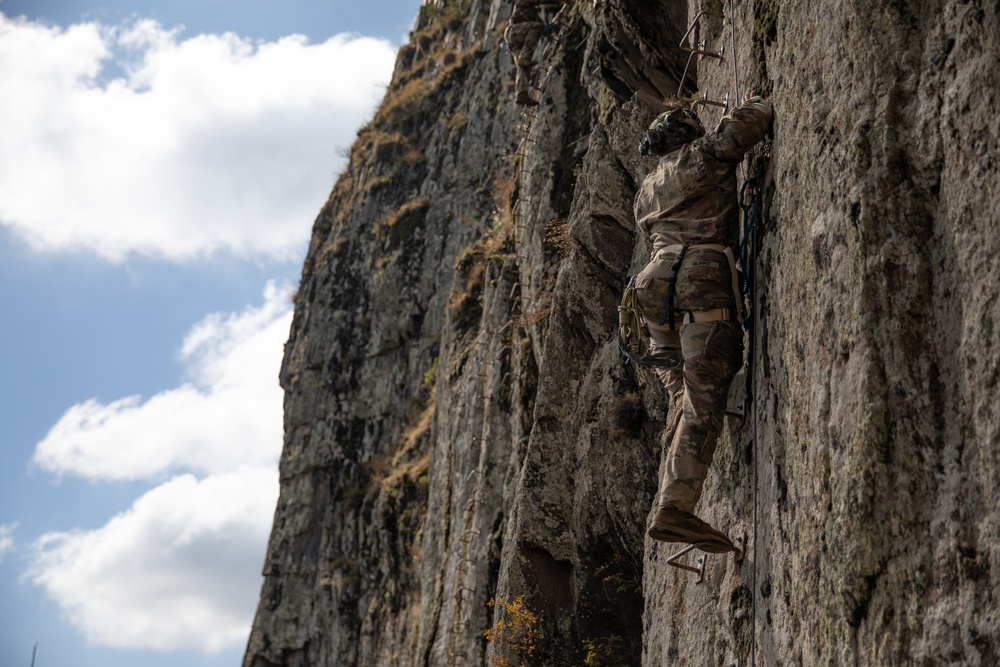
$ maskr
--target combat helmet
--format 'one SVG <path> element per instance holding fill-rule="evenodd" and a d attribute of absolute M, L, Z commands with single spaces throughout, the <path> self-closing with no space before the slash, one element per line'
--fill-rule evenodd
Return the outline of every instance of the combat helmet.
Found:
<path fill-rule="evenodd" d="M 692 110 L 686 107 L 681 107 L 660 114 L 650 125 L 639 147 L 640 154 L 644 157 L 650 154 L 665 154 L 705 134 L 705 130 L 698 117 Z"/>

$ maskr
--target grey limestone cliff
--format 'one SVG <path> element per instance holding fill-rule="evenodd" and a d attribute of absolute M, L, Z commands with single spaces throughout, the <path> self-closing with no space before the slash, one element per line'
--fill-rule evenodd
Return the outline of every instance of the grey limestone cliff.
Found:
<path fill-rule="evenodd" d="M 540 665 L 996 665 L 1000 659 L 1000 509 L 1000 392 L 1000 156 L 995 105 L 1000 83 L 1000 6 L 974 0 L 842 2 L 578 0 L 566 13 L 557 37 L 538 45 L 538 108 L 513 105 L 513 65 L 501 39 L 510 0 L 444 0 L 423 6 L 378 113 L 359 133 L 349 161 L 315 223 L 280 377 L 286 396 L 280 495 L 244 667 Z M 728 418 L 699 512 L 732 535 L 747 535 L 746 558 L 708 557 L 704 582 L 665 563 L 673 549 L 644 537 L 660 463 L 668 407 L 656 383 L 639 384 L 614 344 L 620 289 L 649 253 L 631 218 L 632 197 L 651 165 L 635 149 L 660 100 L 679 92 L 735 102 L 738 89 L 763 91 L 775 104 L 774 137 L 748 157 L 743 170 L 761 183 L 751 354 L 731 393 L 731 410 L 747 416 Z M 691 21 L 697 24 L 687 40 L 723 57 L 695 56 L 681 88 L 688 54 L 677 48 Z M 705 125 L 719 120 L 721 108 L 698 104 Z"/>

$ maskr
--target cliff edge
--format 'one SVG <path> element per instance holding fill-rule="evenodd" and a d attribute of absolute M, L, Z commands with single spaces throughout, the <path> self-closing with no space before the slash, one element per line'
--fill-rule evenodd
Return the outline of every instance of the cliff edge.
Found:
<path fill-rule="evenodd" d="M 994 99 L 1000 89 L 1000 6 L 975 0 L 843 2 L 577 0 L 536 51 L 537 108 L 514 106 L 514 65 L 501 40 L 510 0 L 441 0 L 423 5 L 378 112 L 358 133 L 349 162 L 314 225 L 280 377 L 285 393 L 285 442 L 280 464 L 281 491 L 244 667 L 539 665 L 996 665 L 1000 659 L 1000 514 L 994 496 L 1000 484 L 1000 239 L 1000 156 Z M 755 239 L 752 352 L 732 388 L 728 418 L 698 512 L 735 537 L 746 535 L 746 558 L 709 556 L 703 580 L 665 563 L 674 550 L 644 536 L 661 460 L 667 405 L 656 382 L 638 383 L 616 347 L 617 307 L 625 281 L 644 264 L 649 251 L 632 220 L 632 199 L 650 164 L 635 149 L 660 100 L 679 93 L 729 103 L 750 88 L 768 95 L 775 107 L 774 138 L 750 154 L 742 169 L 761 184 L 762 206 Z M 723 108 L 707 103 L 697 105 L 706 127 L 718 122 Z M 692 24 L 686 42 L 718 55 L 690 55 L 678 46 Z"/>

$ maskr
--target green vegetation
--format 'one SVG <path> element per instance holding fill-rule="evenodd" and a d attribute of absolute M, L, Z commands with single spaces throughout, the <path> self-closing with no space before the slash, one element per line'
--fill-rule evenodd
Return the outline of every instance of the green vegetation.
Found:
<path fill-rule="evenodd" d="M 584 652 L 584 667 L 611 667 L 625 664 L 620 661 L 622 637 L 613 635 L 608 637 L 592 640 L 583 640 Z"/>

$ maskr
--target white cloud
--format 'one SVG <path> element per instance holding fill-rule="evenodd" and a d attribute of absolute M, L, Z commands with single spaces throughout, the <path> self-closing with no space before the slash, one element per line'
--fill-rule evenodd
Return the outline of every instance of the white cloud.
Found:
<path fill-rule="evenodd" d="M 0 524 L 0 561 L 1 563 L 7 552 L 11 551 L 14 547 L 13 532 L 16 528 L 18 524 Z"/>
<path fill-rule="evenodd" d="M 183 344 L 181 357 L 188 365 L 189 384 L 157 394 L 144 402 L 137 395 L 105 404 L 94 399 L 72 406 L 36 446 L 33 463 L 58 475 L 75 475 L 97 480 L 130 480 L 156 477 L 179 469 L 211 474 L 233 470 L 240 465 L 275 465 L 282 445 L 282 394 L 277 378 L 283 347 L 291 321 L 291 305 L 287 290 L 269 284 L 264 292 L 264 304 L 233 315 L 210 315 L 194 327 Z"/>
<path fill-rule="evenodd" d="M 288 290 L 268 283 L 261 304 L 238 313 L 209 315 L 191 329 L 179 351 L 191 382 L 145 400 L 134 396 L 105 404 L 92 400 L 71 407 L 36 447 L 34 463 L 58 475 L 75 475 L 94 480 L 157 478 L 188 470 L 201 474 L 175 474 L 98 529 L 49 533 L 36 540 L 26 578 L 46 591 L 89 642 L 108 647 L 163 650 L 192 649 L 211 653 L 245 643 L 260 589 L 260 574 L 278 491 L 277 459 L 282 445 L 282 394 L 276 378 L 290 323 L 291 307 Z"/>
<path fill-rule="evenodd" d="M 257 601 L 266 542 L 278 493 L 277 476 L 273 468 L 246 467 L 198 481 L 191 475 L 178 476 L 140 497 L 131 507 L 97 530 L 46 534 L 35 543 L 35 559 L 26 578 L 45 589 L 90 643 L 119 648 L 186 649 L 215 652 L 245 643 Z"/>
<path fill-rule="evenodd" d="M 85 23 L 64 30 L 0 15 L 0 119 L 0 221 L 42 251 L 84 250 L 118 262 L 132 253 L 181 261 L 220 251 L 286 259 L 302 252 L 313 220 L 343 163 L 335 148 L 349 144 L 378 97 L 380 84 L 388 81 L 394 61 L 394 46 L 383 40 L 340 34 L 319 45 L 297 35 L 258 45 L 233 35 L 201 35 L 187 39 L 148 20 L 117 28 Z M 116 62 L 124 73 L 109 81 L 109 62 Z"/>

